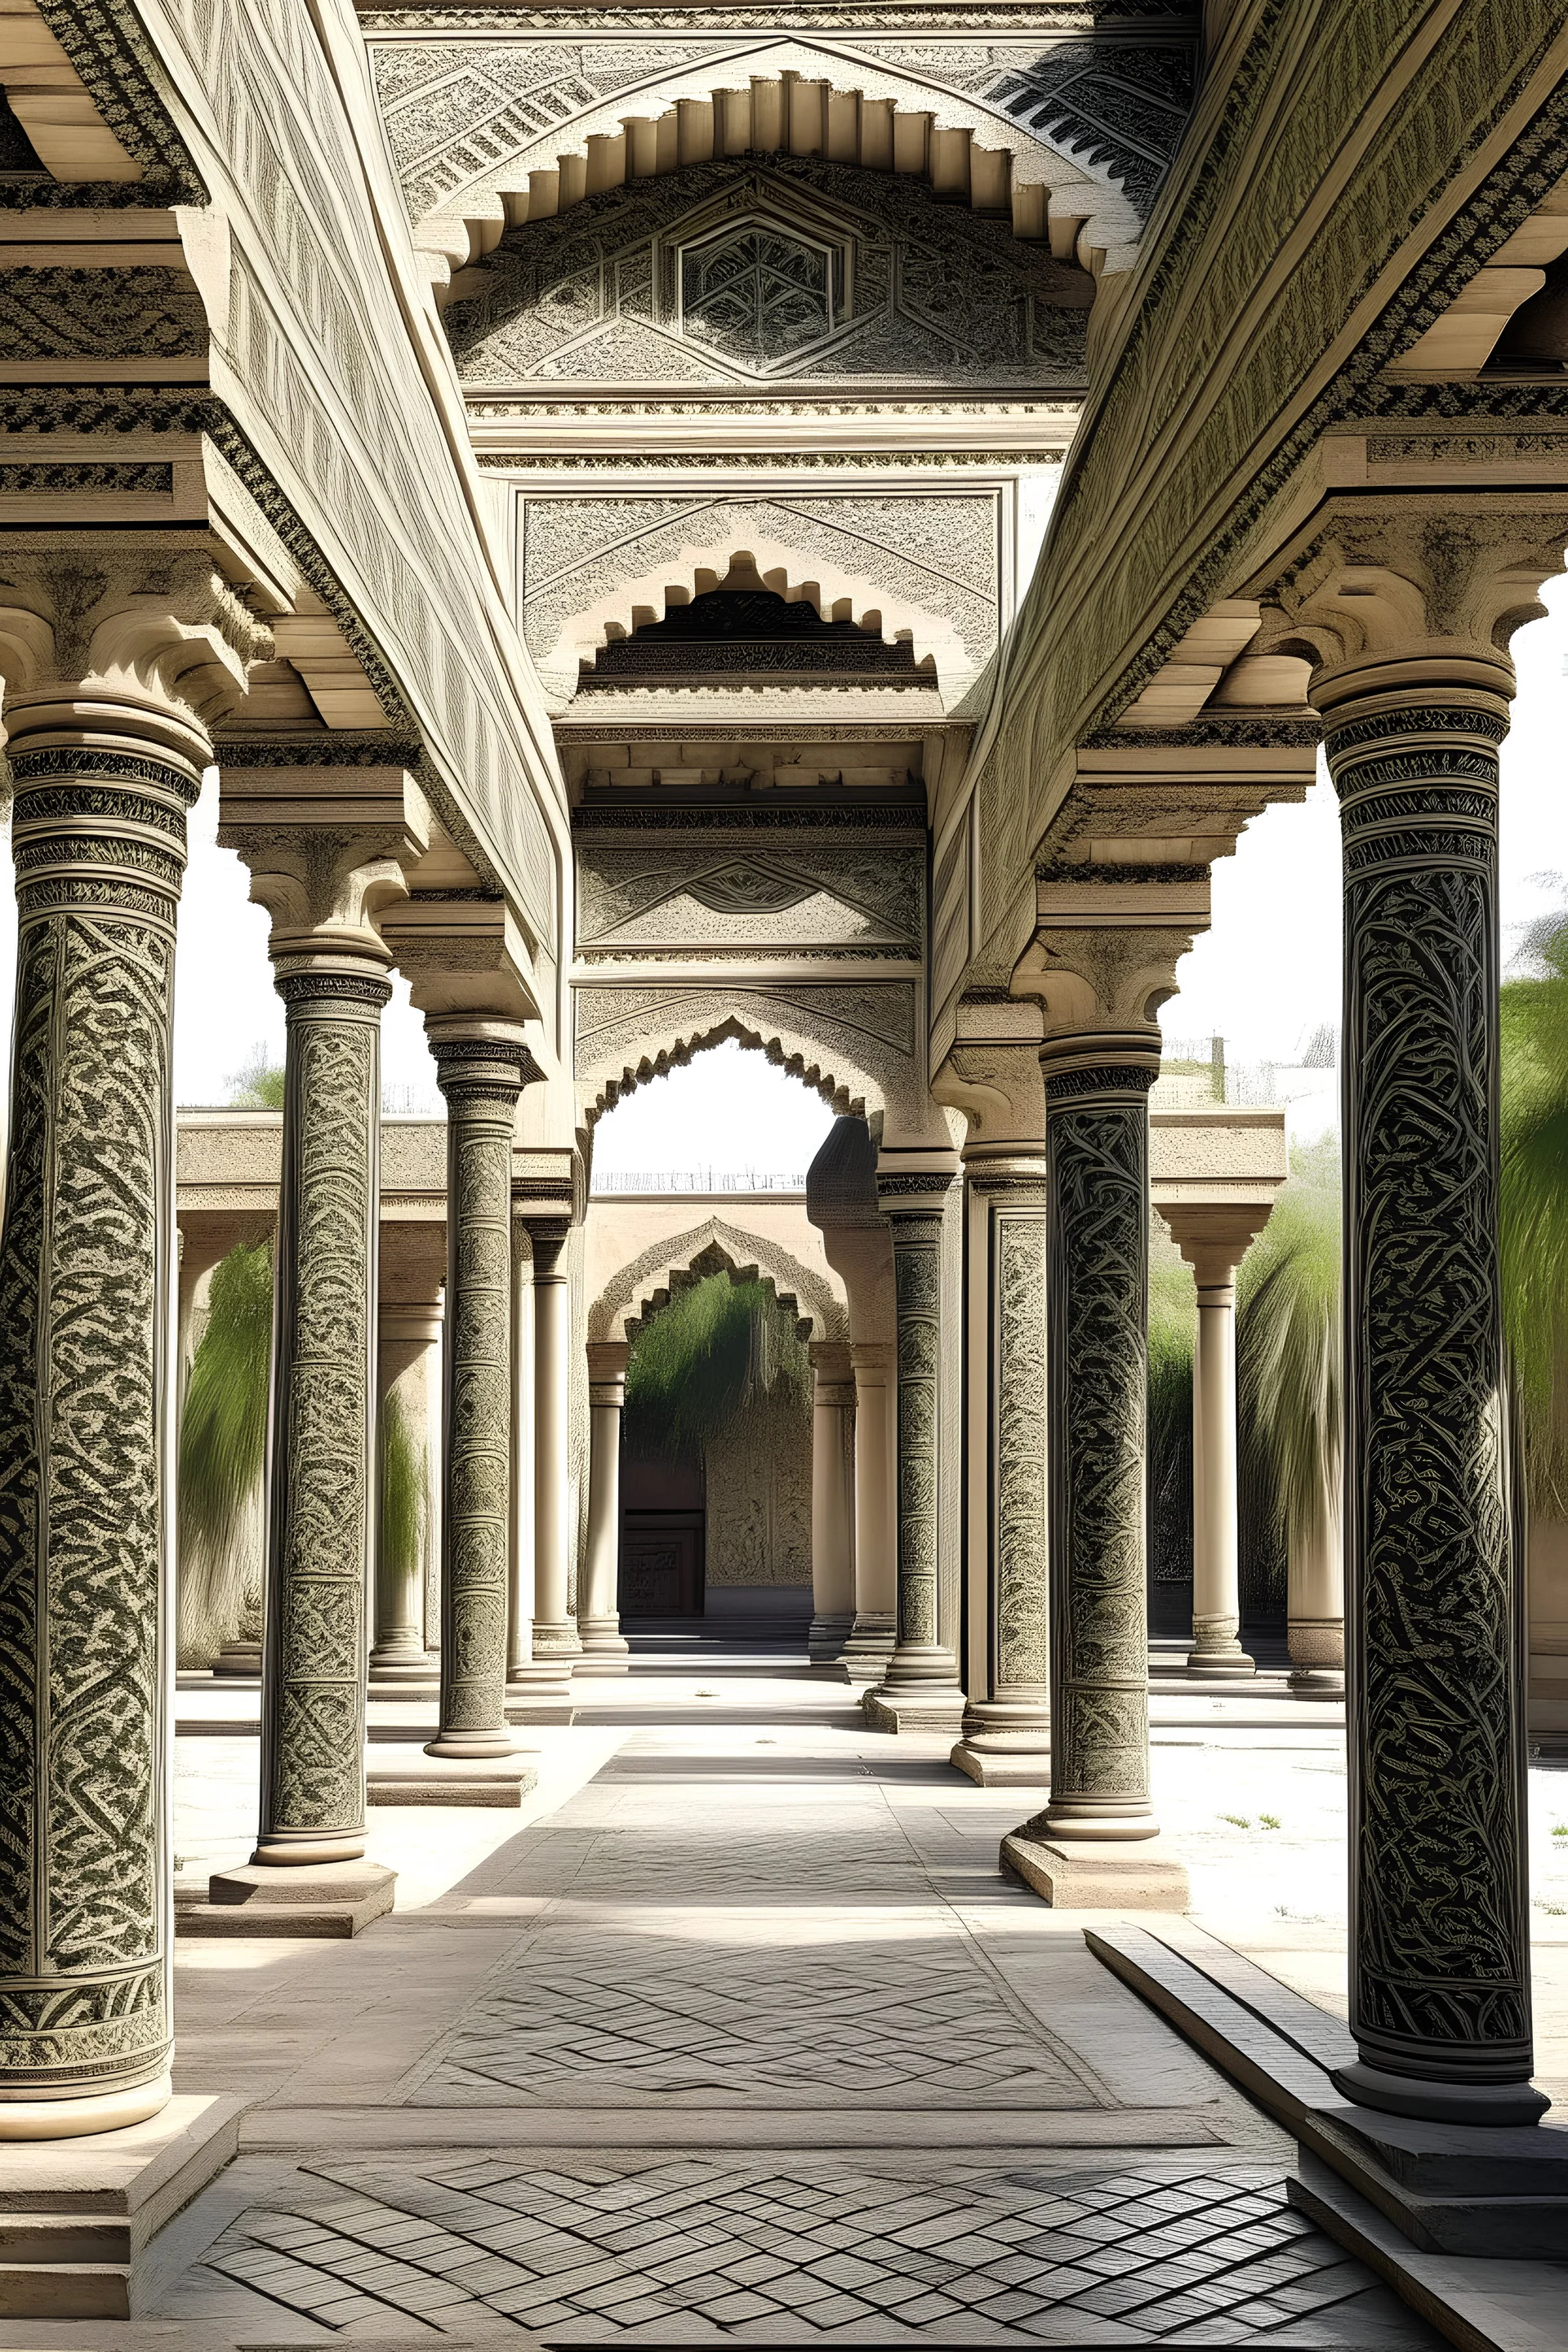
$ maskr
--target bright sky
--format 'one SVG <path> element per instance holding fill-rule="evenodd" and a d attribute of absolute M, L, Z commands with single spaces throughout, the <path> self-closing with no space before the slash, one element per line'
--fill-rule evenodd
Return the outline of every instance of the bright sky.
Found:
<path fill-rule="evenodd" d="M 1291 1061 L 1314 1026 L 1340 1021 L 1339 843 L 1332 791 L 1322 779 L 1302 806 L 1273 806 L 1243 835 L 1237 855 L 1215 867 L 1212 929 L 1180 966 L 1181 993 L 1165 1011 L 1166 1034 L 1186 1039 L 1223 1034 L 1231 1062 Z M 831 1115 L 816 1096 L 756 1055 L 731 1043 L 634 1093 L 599 1125 L 595 1172 L 704 1169 L 728 1173 L 804 1171 L 826 1132 Z M 246 874 L 234 854 L 216 848 L 216 793 L 210 784 L 192 821 L 192 856 L 182 908 L 176 1014 L 176 1093 L 182 1104 L 226 1101 L 231 1077 L 260 1045 L 280 1060 L 284 1025 L 266 953 L 267 916 L 248 904 Z M 1505 953 L 1528 920 L 1568 900 L 1568 793 L 1563 788 L 1568 649 L 1568 579 L 1556 579 L 1543 592 L 1550 615 L 1513 638 L 1521 688 L 1503 758 L 1501 896 Z M 421 1024 L 400 982 L 384 1021 L 384 1075 L 396 1108 L 438 1109 Z M 0 879 L 0 1020 L 8 1037 L 14 978 L 15 906 L 8 871 Z"/>

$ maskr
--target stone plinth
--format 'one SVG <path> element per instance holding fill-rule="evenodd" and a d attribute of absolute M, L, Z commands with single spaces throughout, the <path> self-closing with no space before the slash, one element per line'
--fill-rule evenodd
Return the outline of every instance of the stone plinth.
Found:
<path fill-rule="evenodd" d="M 143 2123 L 98 2135 L 0 2143 L 0 2312 L 6 2319 L 128 2319 L 136 2306 L 137 2265 L 156 2233 L 234 2158 L 243 2100 L 181 2095 Z"/>
<path fill-rule="evenodd" d="M 349 1938 L 393 1907 L 396 1873 L 363 1860 L 316 1865 L 251 1865 L 211 1875 L 207 1904 L 180 1905 L 175 1917 L 180 1937 L 238 1937 L 300 1939 Z"/>
<path fill-rule="evenodd" d="M 538 1774 L 531 1759 L 468 1759 L 423 1757 L 404 1763 L 374 1769 L 367 1774 L 367 1802 L 374 1806 L 448 1806 L 520 1808 L 524 1795 L 537 1784 Z"/>
<path fill-rule="evenodd" d="M 1016 1875 L 1054 1907 L 1092 1910 L 1152 1910 L 1184 1913 L 1190 1898 L 1185 1867 L 1163 1853 L 1158 1838 L 1125 1841 L 1097 1840 L 1081 1844 L 1037 1839 L 1012 1832 L 1003 1840 L 1000 1851 L 1001 1866 Z"/>

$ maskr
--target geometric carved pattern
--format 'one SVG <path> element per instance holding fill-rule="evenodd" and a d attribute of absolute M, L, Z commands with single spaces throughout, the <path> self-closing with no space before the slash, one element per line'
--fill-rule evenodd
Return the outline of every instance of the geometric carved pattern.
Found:
<path fill-rule="evenodd" d="M 159 2074 L 169 2053 L 163 1915 L 169 1866 L 163 1829 L 161 1707 L 166 1301 L 173 1231 L 170 1074 L 174 922 L 194 775 L 135 750 L 16 751 L 19 946 L 9 1177 L 0 1254 L 0 2070 L 13 2095 L 128 2088 Z"/>
<path fill-rule="evenodd" d="M 470 2341 L 488 2341 L 499 2320 L 556 2342 L 825 2341 L 975 2343 L 1300 2342 L 1352 2352 L 1426 2352 L 1432 2335 L 1370 2272 L 1287 2204 L 1282 2172 L 1254 2165 L 1058 2174 L 997 2169 L 915 2179 L 828 2158 L 558 2159 L 550 2165 L 468 2152 L 395 2162 L 310 2162 L 275 2204 L 245 2212 L 206 2257 L 209 2270 L 337 2331 L 384 2340 L 410 2322 Z"/>
<path fill-rule="evenodd" d="M 1501 1361 L 1495 1079 L 1497 1047 L 1497 749 L 1507 718 L 1479 697 L 1471 706 L 1408 704 L 1334 723 L 1326 740 L 1342 811 L 1345 852 L 1347 1291 L 1346 1464 L 1362 1465 L 1345 1489 L 1347 1627 L 1363 1651 L 1351 1744 L 1357 1915 L 1351 2020 L 1364 2058 L 1399 2073 L 1495 2082 L 1529 2080 L 1531 2052 L 1522 1823 L 1524 1751 L 1516 1651 L 1515 1583 L 1499 1405 Z"/>
<path fill-rule="evenodd" d="M 1052 2108 L 1083 2105 L 1085 2085 L 1043 2037 L 1031 2037 L 961 1947 L 936 1949 L 925 1937 L 910 1951 L 752 1947 L 705 1954 L 698 1969 L 685 1939 L 550 1929 L 531 1948 L 526 1966 L 475 2006 L 412 2095 L 419 2105 L 602 2106 L 757 2098 L 776 2106 L 954 2099 Z"/>
<path fill-rule="evenodd" d="M 1149 1789 L 1144 1543 L 1144 1475 L 1147 1356 L 1147 1242 L 1149 1217 L 1147 1068 L 1109 1065 L 1059 1077 L 1047 1070 L 1049 1268 L 1048 1427 L 1052 1465 L 1049 1544 L 1054 1588 L 1050 1650 L 1053 1811 L 1067 1799 L 1084 1814 L 1146 1812 Z"/>
<path fill-rule="evenodd" d="M 372 1285 L 377 1220 L 376 1160 L 380 1012 L 390 992 L 381 976 L 305 973 L 279 978 L 289 1012 L 284 1153 L 277 1242 L 278 1306 L 267 1600 L 261 1823 L 263 1841 L 279 1847 L 363 1832 L 365 1603 L 371 1538 Z"/>
<path fill-rule="evenodd" d="M 736 1281 L 762 1280 L 781 1306 L 808 1323 L 812 1339 L 840 1340 L 848 1335 L 845 1308 L 823 1276 L 804 1265 L 776 1242 L 744 1231 L 713 1216 L 700 1226 L 654 1243 L 616 1274 L 589 1308 L 586 1328 L 589 1340 L 634 1337 L 639 1324 L 661 1307 L 684 1279 L 697 1279 L 724 1270 Z"/>
<path fill-rule="evenodd" d="M 782 157 L 693 163 L 663 179 L 638 180 L 510 231 L 487 262 L 481 289 L 444 314 L 459 373 L 468 385 L 735 385 L 792 382 L 855 383 L 868 391 L 940 385 L 1078 389 L 1083 382 L 1089 282 L 1085 274 L 1013 236 L 1007 224 L 941 204 L 920 182 L 819 160 Z"/>

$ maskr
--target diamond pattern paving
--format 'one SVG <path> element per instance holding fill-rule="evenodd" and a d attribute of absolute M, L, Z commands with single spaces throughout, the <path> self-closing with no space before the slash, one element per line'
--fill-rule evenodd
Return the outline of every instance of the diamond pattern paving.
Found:
<path fill-rule="evenodd" d="M 687 1940 L 547 1930 L 509 1970 L 505 1981 L 474 2007 L 409 2096 L 414 2105 L 627 2105 L 685 2098 L 705 2105 L 766 2094 L 773 2105 L 1011 2100 L 1037 2108 L 1092 2105 L 1094 2098 L 1038 2029 L 1004 2000 L 960 1938 L 936 1930 L 900 1946 L 888 1941 L 731 1948 Z"/>
<path fill-rule="evenodd" d="M 1056 2183 L 1019 2174 L 917 2182 L 823 2159 L 717 2166 L 705 2160 L 584 2162 L 547 2168 L 504 2156 L 429 2157 L 405 2164 L 347 2162 L 304 2167 L 288 2203 L 243 2214 L 208 2253 L 208 2269 L 336 2332 L 374 2335 L 400 2315 L 450 2336 L 500 2317 L 566 2345 L 617 2336 L 686 2342 L 726 2335 L 764 2342 L 851 2332 L 877 2343 L 934 2331 L 950 2342 L 1340 2346 L 1365 2352 L 1426 2352 L 1437 2340 L 1358 2263 L 1285 2204 L 1280 2173 L 1255 2165 L 1172 2173 L 1152 2168 Z"/>

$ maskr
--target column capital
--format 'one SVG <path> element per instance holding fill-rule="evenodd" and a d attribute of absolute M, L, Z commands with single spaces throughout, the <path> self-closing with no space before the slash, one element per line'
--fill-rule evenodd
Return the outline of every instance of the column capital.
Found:
<path fill-rule="evenodd" d="M 959 1171 L 957 1155 L 950 1151 L 921 1150 L 879 1155 L 876 1173 L 877 1202 L 881 1215 L 896 1223 L 915 1218 L 941 1216 L 946 1197 Z"/>
<path fill-rule="evenodd" d="M 1040 1004 L 995 992 L 962 1000 L 957 1010 L 955 1041 L 931 1081 L 931 1094 L 942 1105 L 963 1111 L 968 1124 L 962 1157 L 967 1168 L 985 1159 L 1012 1157 L 1043 1148 L 1045 1112 L 1039 1059 L 1043 1025 Z"/>
<path fill-rule="evenodd" d="M 1176 992 L 1175 966 L 1210 923 L 1210 877 L 1205 865 L 1146 865 L 1109 860 L 1086 866 L 1042 867 L 1036 876 L 1036 936 L 1012 972 L 1010 993 L 1037 1000 L 1042 1007 L 1047 1052 L 1064 1036 L 1080 1036 L 1086 1040 L 1152 1031 L 1161 1006 Z"/>
<path fill-rule="evenodd" d="M 622 1408 L 625 1401 L 625 1381 L 630 1349 L 626 1340 L 589 1340 L 585 1345 L 590 1387 L 590 1404 Z"/>
<path fill-rule="evenodd" d="M 1568 536 L 1568 492 L 1537 488 L 1527 493 L 1474 494 L 1461 504 L 1451 492 L 1384 497 L 1346 494 L 1330 499 L 1272 592 L 1285 623 L 1275 634 L 1280 650 L 1303 652 L 1315 664 L 1308 695 L 1327 720 L 1342 702 L 1378 692 L 1448 684 L 1508 701 L 1513 692 L 1513 670 L 1507 648 L 1516 628 L 1542 614 L 1538 590 L 1562 566 Z"/>
<path fill-rule="evenodd" d="M 485 1104 L 512 1108 L 523 1087 L 542 1076 L 520 1024 L 468 1014 L 446 1014 L 426 1020 L 426 1035 L 436 1064 L 437 1083 L 449 1106 L 470 1108 Z"/>
<path fill-rule="evenodd" d="M 250 898 L 271 916 L 269 950 L 279 977 L 389 967 L 393 959 L 380 930 L 385 910 L 407 894 L 409 870 L 430 845 L 431 814 L 408 762 L 391 747 L 384 765 L 345 758 L 341 765 L 328 763 L 314 744 L 295 762 L 286 744 L 221 748 L 219 845 L 236 851 L 251 871 Z"/>
<path fill-rule="evenodd" d="M 1150 1024 L 1120 1030 L 1071 1030 L 1047 1039 L 1039 1051 L 1047 1112 L 1089 1099 L 1145 1097 L 1158 1077 L 1162 1044 L 1159 1027 Z"/>
<path fill-rule="evenodd" d="M 1273 1209 L 1273 1192 L 1267 1198 L 1216 1203 L 1174 1203 L 1161 1207 L 1161 1214 L 1185 1262 L 1194 1268 L 1199 1288 L 1227 1288 L 1234 1283 L 1235 1274 L 1248 1247 L 1263 1229 Z"/>
<path fill-rule="evenodd" d="M 58 728 L 89 741 L 101 713 L 119 738 L 131 727 L 165 753 L 191 760 L 199 770 L 210 754 L 206 730 L 245 694 L 249 666 L 270 654 L 271 634 L 216 568 L 210 535 L 97 531 L 79 551 L 57 533 L 6 532 L 0 543 L 0 672 L 5 679 L 6 722 L 13 745 Z"/>
<path fill-rule="evenodd" d="M 847 1407 L 854 1404 L 854 1370 L 851 1347 L 841 1340 L 814 1340 L 808 1343 L 808 1357 L 815 1376 L 814 1395 L 816 1402 Z"/>

